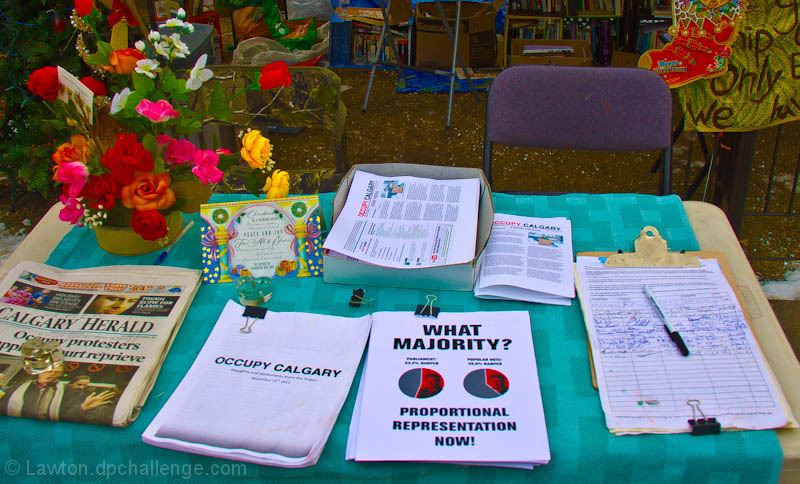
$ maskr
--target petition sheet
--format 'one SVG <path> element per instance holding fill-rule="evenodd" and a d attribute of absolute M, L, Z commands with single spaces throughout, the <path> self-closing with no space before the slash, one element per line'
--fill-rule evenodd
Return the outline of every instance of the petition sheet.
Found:
<path fill-rule="evenodd" d="M 571 224 L 567 218 L 535 218 L 496 213 L 490 237 L 482 256 L 480 272 L 476 283 L 475 296 L 483 298 L 505 298 L 552 304 L 569 305 L 575 295 L 572 259 L 572 247 Z"/>
<path fill-rule="evenodd" d="M 602 403 L 609 429 L 616 433 L 689 432 L 688 419 L 704 417 L 694 412 L 688 402 L 695 400 L 706 417 L 715 417 L 724 429 L 764 429 L 780 427 L 788 423 L 788 418 L 756 342 L 733 292 L 715 259 L 701 259 L 702 267 L 684 268 L 612 268 L 604 266 L 601 258 L 580 256 L 577 261 L 578 282 Z M 677 346 L 669 337 L 657 309 L 645 293 L 646 284 L 664 310 L 673 330 L 679 332 L 689 351 L 688 356 L 682 356 Z"/>
<path fill-rule="evenodd" d="M 384 177 L 360 171 L 356 171 L 344 206 L 324 243 L 325 249 L 372 264 L 394 268 L 415 268 L 439 266 L 469 262 L 475 257 L 480 186 L 480 179 L 438 180 L 408 176 Z"/>

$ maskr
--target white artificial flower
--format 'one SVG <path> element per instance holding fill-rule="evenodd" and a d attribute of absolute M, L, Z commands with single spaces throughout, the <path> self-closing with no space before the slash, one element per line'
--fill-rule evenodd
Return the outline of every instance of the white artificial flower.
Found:
<path fill-rule="evenodd" d="M 161 40 L 161 36 L 159 32 L 157 31 L 150 31 L 149 36 L 149 40 L 154 43 L 155 43 Z"/>
<path fill-rule="evenodd" d="M 184 20 L 186 17 L 186 12 L 182 7 L 180 8 L 179 8 L 176 14 L 177 19 Z"/>
<path fill-rule="evenodd" d="M 175 28 L 181 28 L 184 26 L 184 22 L 182 20 L 175 18 L 166 21 L 165 25 L 166 27 Z"/>
<path fill-rule="evenodd" d="M 209 69 L 205 69 L 207 58 L 207 54 L 204 54 L 197 59 L 196 63 L 189 73 L 189 77 L 186 82 L 186 88 L 192 90 L 198 90 L 203 84 L 203 83 L 209 80 L 213 77 L 213 72 Z"/>
<path fill-rule="evenodd" d="M 111 102 L 110 111 L 111 114 L 118 112 L 124 108 L 128 97 L 131 93 L 130 88 L 126 87 L 119 92 L 114 95 Z"/>
<path fill-rule="evenodd" d="M 180 38 L 180 34 L 175 33 L 170 36 L 171 42 L 173 46 L 173 56 L 183 58 L 189 55 L 190 51 L 187 45 Z"/>
<path fill-rule="evenodd" d="M 135 71 L 138 73 L 143 74 L 151 78 L 156 78 L 156 73 L 160 70 L 158 61 L 151 59 L 142 59 L 137 61 Z"/>
<path fill-rule="evenodd" d="M 194 32 L 194 28 L 193 24 L 184 22 L 184 33 L 192 33 Z"/>
<path fill-rule="evenodd" d="M 146 44 L 141 40 L 137 40 L 135 43 L 135 48 L 140 51 L 143 52 L 144 52 L 146 48 Z"/>
<path fill-rule="evenodd" d="M 170 43 L 166 40 L 162 40 L 154 44 L 154 47 L 157 53 L 168 59 L 169 59 L 170 55 Z"/>

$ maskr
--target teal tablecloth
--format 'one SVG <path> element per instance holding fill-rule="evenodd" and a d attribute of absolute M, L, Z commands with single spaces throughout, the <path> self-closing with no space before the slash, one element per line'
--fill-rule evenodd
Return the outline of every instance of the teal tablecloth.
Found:
<path fill-rule="evenodd" d="M 241 480 L 316 482 L 367 482 L 377 480 L 400 482 L 548 482 L 747 483 L 777 482 L 783 457 L 775 431 L 725 432 L 717 436 L 693 437 L 687 434 L 613 437 L 607 430 L 597 391 L 591 386 L 585 331 L 577 299 L 568 307 L 475 299 L 471 293 L 387 288 L 364 286 L 368 296 L 377 302 L 369 308 L 352 308 L 348 304 L 354 286 L 326 284 L 319 277 L 277 281 L 275 295 L 268 308 L 277 311 L 308 311 L 355 317 L 377 309 L 409 311 L 430 292 L 437 294 L 442 311 L 529 310 L 552 458 L 551 463 L 531 471 L 489 467 L 410 463 L 358 463 L 344 461 L 346 439 L 357 385 L 353 386 L 318 464 L 306 469 L 284 469 L 233 462 L 161 449 L 141 443 L 140 435 L 180 381 L 203 344 L 222 307 L 233 292 L 232 284 L 201 286 L 139 418 L 128 429 L 1 417 L 4 438 L 0 446 L 0 483 L 14 476 L 21 482 L 161 482 Z M 565 216 L 572 220 L 574 251 L 631 249 L 643 225 L 654 225 L 668 241 L 671 250 L 696 250 L 698 246 L 679 198 L 632 195 L 495 196 L 496 211 L 538 217 Z M 127 258 L 108 255 L 98 248 L 91 230 L 73 228 L 46 262 L 65 269 L 114 264 L 151 264 L 154 255 Z M 168 265 L 200 268 L 199 228 L 197 224 L 169 255 Z M 328 223 L 333 194 L 320 196 Z"/>

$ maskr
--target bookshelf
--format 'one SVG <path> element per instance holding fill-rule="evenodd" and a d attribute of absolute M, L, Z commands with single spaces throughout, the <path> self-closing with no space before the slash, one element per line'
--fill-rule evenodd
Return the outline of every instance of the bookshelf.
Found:
<path fill-rule="evenodd" d="M 538 41 L 565 40 L 586 42 L 590 45 L 592 62 L 601 65 L 610 65 L 613 50 L 620 48 L 621 19 L 623 14 L 623 0 L 510 0 L 504 30 L 505 47 L 503 51 L 503 66 L 506 67 L 520 61 L 519 52 L 520 39 L 530 39 Z M 670 0 L 646 0 L 653 2 L 662 2 Z"/>

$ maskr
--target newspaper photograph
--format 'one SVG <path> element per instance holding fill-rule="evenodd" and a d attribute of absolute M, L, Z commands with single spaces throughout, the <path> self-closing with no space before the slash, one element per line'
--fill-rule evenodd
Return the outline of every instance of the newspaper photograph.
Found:
<path fill-rule="evenodd" d="M 134 421 L 151 389 L 167 351 L 199 286 L 200 271 L 163 266 L 112 266 L 75 270 L 64 270 L 33 262 L 20 262 L 0 284 L 0 414 L 19 417 L 125 426 Z M 24 371 L 20 351 L 22 345 L 32 338 L 58 343 L 64 363 L 36 374 Z"/>
<path fill-rule="evenodd" d="M 407 176 L 385 177 L 361 171 L 355 171 L 346 202 L 322 247 L 342 256 L 381 266 L 395 268 L 417 268 L 458 264 L 471 261 L 475 255 L 480 187 L 479 178 L 440 180 Z"/>

